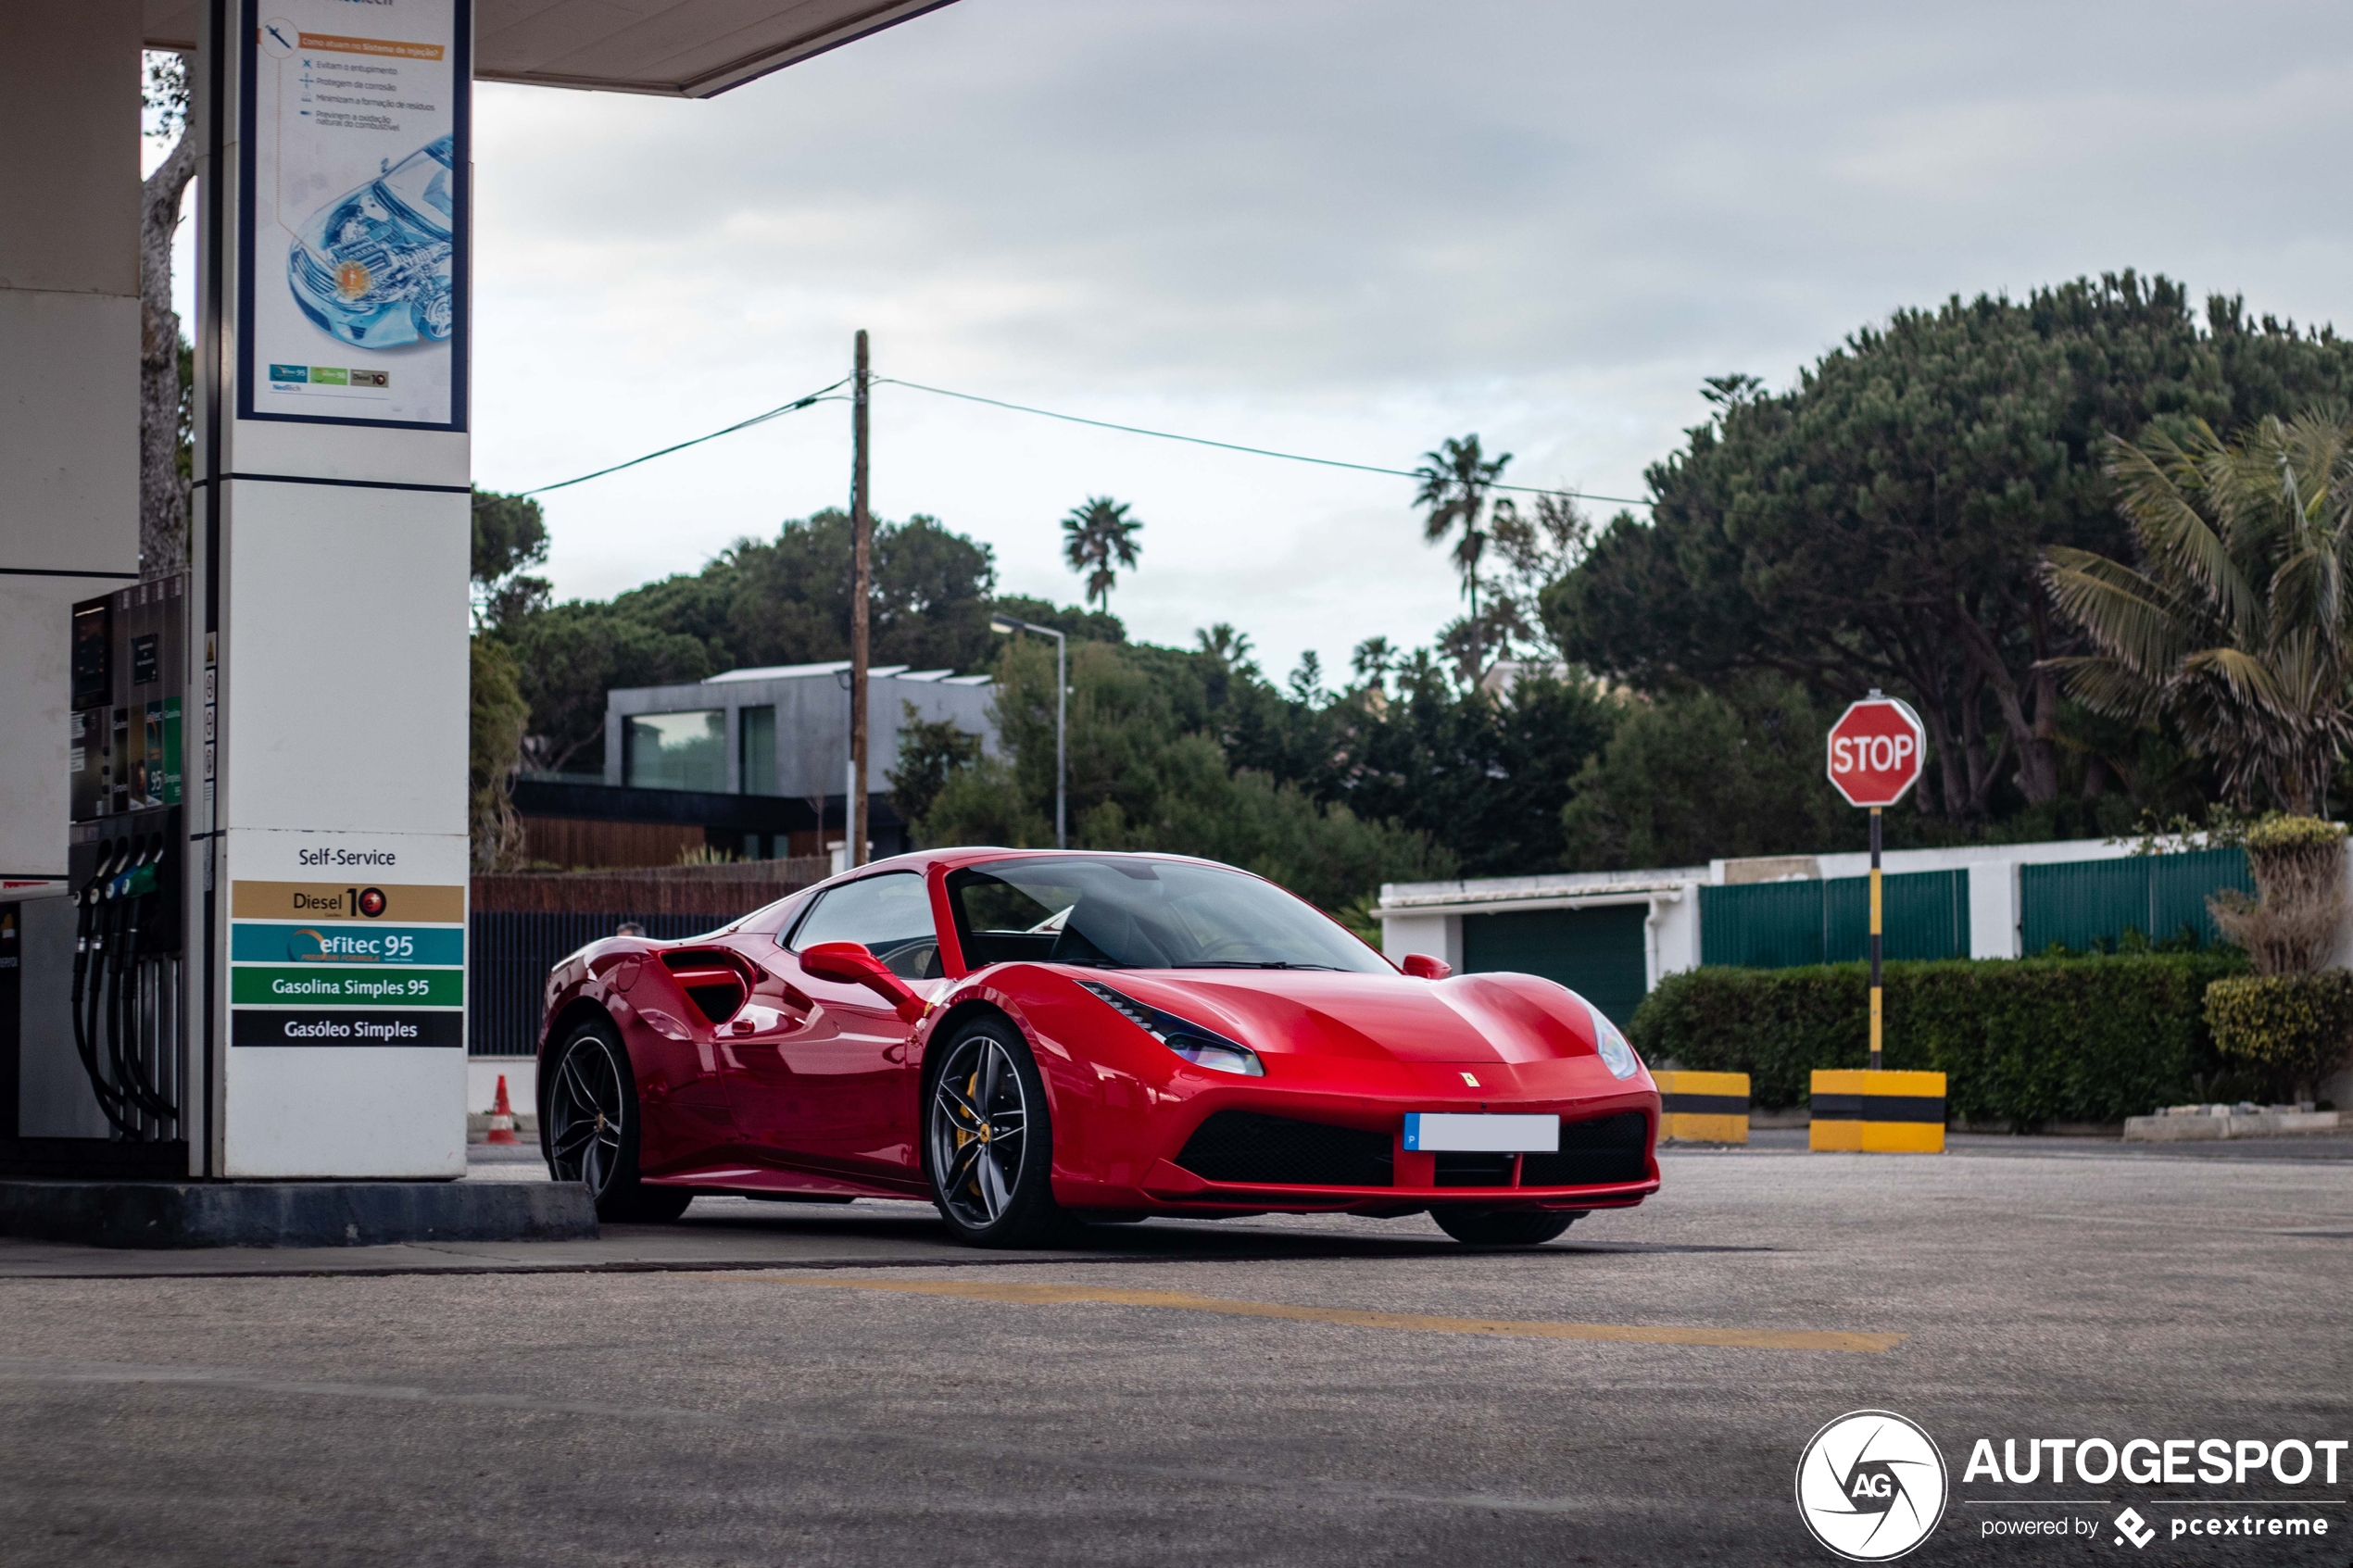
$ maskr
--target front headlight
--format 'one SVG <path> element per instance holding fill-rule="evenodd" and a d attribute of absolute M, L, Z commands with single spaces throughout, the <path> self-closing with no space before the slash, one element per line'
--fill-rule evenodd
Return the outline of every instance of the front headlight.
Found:
<path fill-rule="evenodd" d="M 1598 1054 L 1604 1064 L 1619 1080 L 1633 1077 L 1641 1065 L 1638 1056 L 1618 1029 L 1601 1010 L 1588 1002 L 1587 1008 L 1593 1024 Z"/>
<path fill-rule="evenodd" d="M 1082 987 L 1100 997 L 1184 1060 L 1195 1066 L 1239 1075 L 1265 1076 L 1265 1069 L 1258 1056 L 1246 1047 L 1199 1025 L 1147 1005 L 1097 982 L 1080 981 Z"/>

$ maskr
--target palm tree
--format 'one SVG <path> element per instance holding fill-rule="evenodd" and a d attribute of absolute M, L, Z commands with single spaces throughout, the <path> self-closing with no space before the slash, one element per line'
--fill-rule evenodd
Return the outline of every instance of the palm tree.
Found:
<path fill-rule="evenodd" d="M 1420 483 L 1415 505 L 1428 508 L 1425 522 L 1425 542 L 1435 544 L 1460 531 L 1452 556 L 1469 604 L 1468 651 L 1473 681 L 1477 681 L 1482 652 L 1478 608 L 1479 565 L 1489 536 L 1489 495 L 1512 457 L 1508 452 L 1490 460 L 1483 457 L 1479 437 L 1475 433 L 1461 440 L 1446 439 L 1440 449 L 1427 453 L 1425 465 L 1414 471 Z"/>
<path fill-rule="evenodd" d="M 1228 668 L 1255 673 L 1256 670 L 1253 643 L 1247 633 L 1239 632 L 1228 622 L 1220 621 L 1207 629 L 1196 629 L 1196 636 L 1199 651 Z"/>
<path fill-rule="evenodd" d="M 1085 597 L 1099 602 L 1099 607 L 1107 613 L 1110 592 L 1115 583 L 1115 567 L 1132 570 L 1138 565 L 1140 546 L 1135 537 L 1144 525 L 1142 521 L 1128 518 L 1129 506 L 1100 495 L 1073 509 L 1062 520 L 1065 558 L 1073 571 L 1087 573 Z"/>
<path fill-rule="evenodd" d="M 2298 815 L 2324 809 L 2327 784 L 2353 732 L 2353 605 L 2347 580 L 2353 562 L 2353 429 L 2341 412 L 2309 412 L 2286 423 L 2270 416 L 2228 445 L 2201 421 L 2183 443 L 2153 432 L 2136 446 L 2114 440 L 2107 470 L 2122 488 L 2121 509 L 2135 530 L 2144 563 L 2137 569 L 2084 550 L 2055 546 L 2045 552 L 2045 578 L 2059 608 L 2091 638 L 2095 654 L 2051 661 L 2065 671 L 2070 693 L 2097 713 L 2145 723 L 2170 717 L 2194 752 L 2214 759 L 2235 803 L 2247 808 L 2259 788 Z"/>

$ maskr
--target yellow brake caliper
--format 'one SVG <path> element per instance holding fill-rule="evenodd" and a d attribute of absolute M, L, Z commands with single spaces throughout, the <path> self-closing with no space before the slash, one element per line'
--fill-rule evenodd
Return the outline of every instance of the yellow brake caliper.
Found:
<path fill-rule="evenodd" d="M 959 1150 L 969 1141 L 977 1138 L 986 1143 L 987 1138 L 985 1123 L 981 1132 L 967 1132 L 960 1127 L 956 1135 L 956 1146 Z M 966 1099 L 969 1104 L 976 1104 L 978 1094 L 978 1073 L 976 1069 L 967 1083 Z M 975 1196 L 981 1195 L 977 1160 L 975 1161 L 969 1179 Z"/>

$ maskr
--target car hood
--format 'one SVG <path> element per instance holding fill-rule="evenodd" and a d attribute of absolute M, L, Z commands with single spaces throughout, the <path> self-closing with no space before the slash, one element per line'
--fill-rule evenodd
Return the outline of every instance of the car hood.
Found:
<path fill-rule="evenodd" d="M 1262 1052 L 1402 1061 L 1460 1063 L 1531 1061 L 1596 1054 L 1592 1016 L 1576 994 L 1539 977 L 1513 974 L 1466 975 L 1435 982 L 1391 974 L 1351 974 L 1308 971 L 1101 971 L 1088 978 L 1152 1006 L 1228 1035 Z"/>

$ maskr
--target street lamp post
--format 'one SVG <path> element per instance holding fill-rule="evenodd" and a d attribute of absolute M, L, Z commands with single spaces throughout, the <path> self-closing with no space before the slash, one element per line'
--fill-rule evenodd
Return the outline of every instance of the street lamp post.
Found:
<path fill-rule="evenodd" d="M 1058 629 L 1025 621 L 1001 614 L 991 616 L 990 630 L 999 635 L 1025 632 L 1054 637 L 1057 644 L 1057 778 L 1055 828 L 1057 848 L 1066 848 L 1066 715 L 1067 695 L 1065 634 Z"/>
<path fill-rule="evenodd" d="M 855 847 L 856 803 L 860 781 L 858 751 L 857 705 L 853 697 L 849 706 L 849 726 L 846 733 L 844 829 L 842 870 L 854 869 L 859 863 Z M 847 695 L 856 690 L 854 661 L 850 667 L 836 672 L 837 682 Z M 819 838 L 823 847 L 822 813 Z"/>

